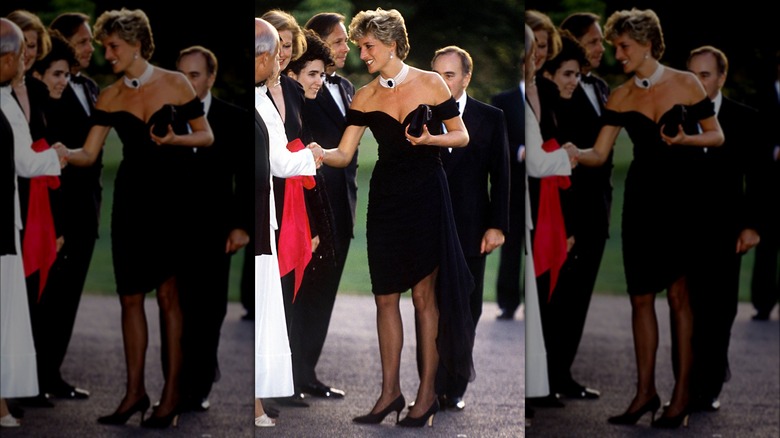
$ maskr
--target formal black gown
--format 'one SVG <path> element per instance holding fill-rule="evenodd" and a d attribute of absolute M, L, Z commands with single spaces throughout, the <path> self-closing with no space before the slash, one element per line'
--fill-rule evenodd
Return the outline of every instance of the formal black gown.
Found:
<path fill-rule="evenodd" d="M 198 221 L 197 217 L 187 214 L 191 207 L 181 195 L 188 187 L 182 156 L 192 152 L 189 148 L 178 146 L 155 145 L 150 136 L 151 124 L 126 111 L 108 112 L 94 109 L 92 117 L 95 125 L 110 126 L 115 129 L 123 145 L 123 157 L 116 175 L 111 220 L 112 255 L 118 294 L 125 295 L 150 292 L 182 269 L 188 245 L 197 240 L 197 236 L 187 236 L 182 225 L 186 221 Z M 204 114 L 202 104 L 197 98 L 176 108 L 176 120 L 181 121 L 191 120 Z M 175 131 L 180 133 L 180 129 L 174 124 Z"/>
<path fill-rule="evenodd" d="M 604 116 L 605 125 L 620 126 L 625 128 L 633 144 L 633 158 L 626 177 L 622 218 L 622 248 L 628 294 L 635 295 L 661 292 L 693 268 L 698 253 L 703 248 L 702 241 L 707 237 L 699 224 L 708 218 L 700 217 L 702 211 L 697 205 L 697 191 L 703 189 L 693 177 L 694 146 L 667 145 L 661 138 L 660 131 L 670 110 L 656 122 L 638 111 L 617 112 L 605 109 Z M 687 111 L 687 120 L 683 127 L 689 134 L 698 129 L 697 122 L 715 114 L 712 102 L 706 98 L 694 105 L 684 106 Z"/>
<path fill-rule="evenodd" d="M 440 148 L 431 146 L 414 146 L 406 141 L 405 128 L 409 123 L 411 113 L 400 123 L 393 117 L 382 111 L 362 112 L 350 109 L 347 114 L 348 125 L 369 126 L 378 143 L 378 159 L 371 178 L 367 212 L 367 241 L 368 261 L 373 293 L 378 295 L 405 292 L 439 267 L 436 291 L 440 314 L 437 344 L 441 362 L 452 372 L 473 380 L 474 374 L 470 345 L 473 341 L 474 326 L 470 314 L 468 297 L 473 287 L 473 279 L 466 264 L 457 234 L 446 177 L 439 154 Z M 455 100 L 451 99 L 432 107 L 433 120 L 427 125 L 432 134 L 442 133 L 442 121 L 459 115 Z"/>

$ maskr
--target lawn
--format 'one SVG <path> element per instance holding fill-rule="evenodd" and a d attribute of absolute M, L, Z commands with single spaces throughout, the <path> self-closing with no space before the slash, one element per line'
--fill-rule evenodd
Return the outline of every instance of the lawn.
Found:
<path fill-rule="evenodd" d="M 358 207 L 354 235 L 342 280 L 340 290 L 346 293 L 370 294 L 370 281 L 367 264 L 365 232 L 366 210 L 369 181 L 377 155 L 377 144 L 368 129 L 359 147 L 358 194 Z M 100 233 L 87 280 L 86 290 L 93 293 L 113 294 L 115 289 L 110 250 L 110 215 L 113 192 L 113 184 L 121 154 L 121 144 L 113 131 L 107 141 L 104 154 L 103 191 L 103 205 L 101 215 Z M 631 145 L 626 135 L 622 132 L 615 150 L 615 166 L 613 174 L 614 195 L 610 233 L 596 286 L 597 293 L 625 294 L 625 285 L 620 248 L 620 214 L 622 210 L 623 184 L 631 154 Z M 488 256 L 485 277 L 485 301 L 495 301 L 495 285 L 499 256 L 497 252 Z M 243 251 L 232 259 L 229 299 L 238 301 L 239 293 L 238 288 L 243 255 Z M 742 266 L 740 289 L 740 300 L 749 300 L 749 284 L 753 261 L 752 252 L 746 256 Z"/>

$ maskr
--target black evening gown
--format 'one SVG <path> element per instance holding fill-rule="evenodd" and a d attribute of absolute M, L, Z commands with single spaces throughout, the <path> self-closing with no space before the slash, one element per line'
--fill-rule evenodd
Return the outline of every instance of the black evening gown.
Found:
<path fill-rule="evenodd" d="M 704 189 L 695 180 L 691 168 L 695 154 L 692 146 L 667 145 L 659 134 L 671 109 L 656 122 L 638 111 L 617 112 L 609 110 L 604 111 L 605 125 L 620 126 L 625 128 L 633 144 L 633 158 L 626 177 L 622 218 L 622 248 L 628 294 L 635 295 L 661 292 L 677 279 L 690 272 L 698 258 L 697 254 L 704 246 L 701 242 L 708 237 L 702 232 L 701 221 L 708 219 L 700 216 L 703 209 L 697 208 L 697 191 Z M 706 98 L 696 104 L 683 107 L 688 111 L 684 130 L 692 134 L 698 130 L 698 121 L 715 115 L 712 101 Z"/>
<path fill-rule="evenodd" d="M 412 112 L 400 123 L 393 117 L 382 111 L 362 112 L 350 109 L 347 115 L 347 124 L 369 127 L 378 142 L 378 159 L 371 178 L 367 212 L 367 241 L 368 261 L 373 293 L 378 295 L 404 292 L 438 268 L 437 294 L 440 316 L 437 344 L 441 363 L 452 373 L 473 379 L 474 373 L 471 355 L 474 327 L 469 308 L 469 295 L 473 287 L 473 279 L 467 266 L 457 235 L 446 178 L 439 155 L 440 147 L 413 146 L 406 140 L 404 132 Z M 442 121 L 460 115 L 453 98 L 431 108 L 434 119 L 427 125 L 432 134 L 442 133 Z"/>
<path fill-rule="evenodd" d="M 108 112 L 94 109 L 92 117 L 94 125 L 110 126 L 115 129 L 123 145 L 123 156 L 116 175 L 111 221 L 112 256 L 118 295 L 147 293 L 155 289 L 164 281 L 183 269 L 187 248 L 198 236 L 186 236 L 184 221 L 198 221 L 197 217 L 187 214 L 192 207 L 181 194 L 188 189 L 187 175 L 182 156 L 193 151 L 189 148 L 178 146 L 155 145 L 150 136 L 151 124 L 126 111 Z M 197 97 L 184 105 L 175 106 L 176 112 L 174 128 L 177 133 L 181 131 L 180 123 L 204 115 L 202 104 Z"/>

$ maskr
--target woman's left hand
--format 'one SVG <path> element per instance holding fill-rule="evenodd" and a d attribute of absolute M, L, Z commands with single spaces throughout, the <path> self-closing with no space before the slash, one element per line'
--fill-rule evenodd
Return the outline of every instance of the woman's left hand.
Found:
<path fill-rule="evenodd" d="M 407 125 L 405 129 L 405 135 L 407 140 L 410 144 L 414 146 L 424 144 L 430 144 L 430 139 L 433 137 L 428 130 L 427 125 L 423 125 L 423 129 L 422 133 L 420 137 L 413 137 L 408 133 L 409 125 Z"/>
<path fill-rule="evenodd" d="M 174 140 L 176 136 L 173 130 L 171 125 L 168 125 L 168 129 L 166 135 L 163 137 L 158 137 L 152 132 L 153 126 L 150 130 L 150 134 L 151 138 L 157 145 L 168 144 L 173 144 Z"/>
<path fill-rule="evenodd" d="M 678 126 L 677 134 L 673 137 L 669 137 L 664 134 L 664 126 L 661 127 L 661 138 L 667 145 L 671 145 L 675 144 L 679 145 L 684 144 L 684 142 L 687 137 L 683 130 L 681 125 Z"/>

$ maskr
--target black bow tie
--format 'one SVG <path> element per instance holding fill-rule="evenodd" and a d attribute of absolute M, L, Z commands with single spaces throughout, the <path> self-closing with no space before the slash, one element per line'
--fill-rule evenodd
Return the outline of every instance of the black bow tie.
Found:
<path fill-rule="evenodd" d="M 340 85 L 342 81 L 341 77 L 335 74 L 331 75 L 326 75 L 325 79 L 327 83 L 336 85 Z"/>
<path fill-rule="evenodd" d="M 71 76 L 70 80 L 75 84 L 82 85 L 86 83 L 86 78 L 81 75 L 71 75 Z"/>
<path fill-rule="evenodd" d="M 580 79 L 583 83 L 592 85 L 596 83 L 596 79 L 594 76 L 590 75 L 582 75 Z"/>

